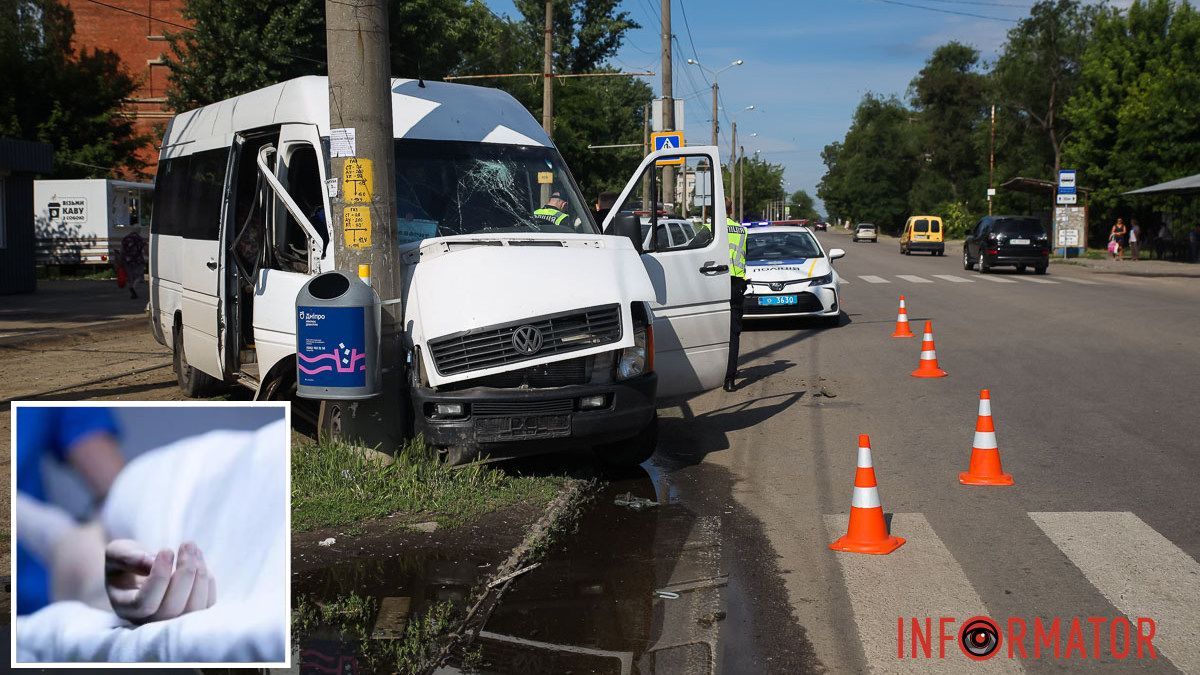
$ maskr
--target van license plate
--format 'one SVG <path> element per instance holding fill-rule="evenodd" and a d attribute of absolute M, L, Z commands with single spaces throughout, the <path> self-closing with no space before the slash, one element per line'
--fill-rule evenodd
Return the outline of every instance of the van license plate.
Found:
<path fill-rule="evenodd" d="M 796 305 L 798 300 L 796 295 L 771 295 L 769 296 L 760 296 L 757 303 L 761 306 L 780 305 Z"/>
<path fill-rule="evenodd" d="M 502 417 L 485 417 L 476 419 L 476 439 L 481 442 L 566 437 L 571 435 L 571 417 L 568 413 L 558 415 L 537 415 Z"/>
<path fill-rule="evenodd" d="M 1011 239 L 1009 243 L 1012 245 L 1029 245 L 1031 240 L 1027 239 Z"/>

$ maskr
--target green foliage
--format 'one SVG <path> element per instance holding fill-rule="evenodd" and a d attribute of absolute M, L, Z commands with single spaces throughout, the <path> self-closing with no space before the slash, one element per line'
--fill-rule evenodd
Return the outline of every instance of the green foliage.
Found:
<path fill-rule="evenodd" d="M 1105 8 L 1098 16 L 1092 38 L 1084 55 L 1081 84 L 1064 112 L 1077 131 L 1065 151 L 1067 162 L 1080 170 L 1083 183 L 1094 189 L 1091 200 L 1096 212 L 1112 211 L 1119 205 L 1126 190 L 1195 173 L 1200 164 L 1200 17 L 1191 4 L 1151 0 L 1134 2 L 1125 13 Z"/>
<path fill-rule="evenodd" d="M 556 477 L 514 477 L 479 463 L 453 469 L 441 464 L 420 438 L 407 443 L 392 464 L 385 464 L 342 442 L 298 443 L 292 448 L 292 489 L 293 527 L 298 531 L 352 524 L 397 513 L 397 525 L 422 519 L 453 525 L 506 505 L 528 500 L 545 503 L 555 495 L 564 480 Z"/>
<path fill-rule="evenodd" d="M 55 0 L 0 0 L 0 135 L 50 142 L 55 148 L 55 178 L 137 176 L 145 166 L 133 154 L 149 140 L 135 133 L 132 118 L 122 113 L 123 102 L 137 89 L 136 82 L 121 66 L 118 56 L 109 50 L 76 51 L 71 44 L 74 28 L 73 13 Z"/>
<path fill-rule="evenodd" d="M 938 205 L 931 214 L 941 215 L 943 219 L 944 234 L 945 238 L 963 238 L 978 221 L 981 216 L 971 211 L 966 203 L 949 201 Z"/>
<path fill-rule="evenodd" d="M 738 161 L 738 171 L 742 173 L 739 184 L 744 193 L 739 198 L 742 202 L 746 219 L 759 219 L 764 216 L 768 202 L 781 200 L 786 197 L 783 185 L 784 167 L 780 164 L 771 163 L 754 155 Z M 727 185 L 733 174 L 729 173 L 723 176 Z"/>
<path fill-rule="evenodd" d="M 814 220 L 819 218 L 819 215 L 815 209 L 813 197 L 803 190 L 798 190 L 790 196 L 791 217 L 795 219 L 807 219 Z"/>
<path fill-rule="evenodd" d="M 909 211 L 908 198 L 919 167 L 918 142 L 912 121 L 912 112 L 896 98 L 881 98 L 868 93 L 856 109 L 851 126 L 843 142 L 827 145 L 822 154 L 827 170 L 818 185 L 818 195 L 824 202 L 831 216 L 859 222 L 873 222 L 885 231 L 896 232 L 902 225 Z"/>
<path fill-rule="evenodd" d="M 325 73 L 324 6 L 320 0 L 266 0 L 256 3 L 228 2 L 224 0 L 188 0 L 183 9 L 183 16 L 194 24 L 193 31 L 167 32 L 170 49 L 166 59 L 171 75 L 168 97 L 170 105 L 180 112 L 303 75 Z"/>
<path fill-rule="evenodd" d="M 980 171 L 979 153 L 976 144 L 977 130 L 982 121 L 985 97 L 985 77 L 977 71 L 980 53 L 974 48 L 953 41 L 935 49 L 925 66 L 910 85 L 912 106 L 919 114 L 916 118 L 921 151 L 926 161 L 920 164 L 920 173 L 933 176 L 928 181 L 948 188 L 948 196 L 957 201 L 972 198 L 970 184 Z"/>

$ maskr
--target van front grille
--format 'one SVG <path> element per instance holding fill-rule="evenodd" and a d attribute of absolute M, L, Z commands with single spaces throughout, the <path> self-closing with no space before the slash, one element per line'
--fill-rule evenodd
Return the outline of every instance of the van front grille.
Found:
<path fill-rule="evenodd" d="M 478 329 L 440 338 L 430 341 L 431 355 L 438 373 L 446 376 L 523 362 L 556 354 L 562 354 L 620 341 L 622 334 L 620 306 L 613 304 L 568 312 Z M 514 341 L 516 332 L 527 327 L 534 329 L 541 339 L 540 347 L 531 353 L 519 351 Z"/>

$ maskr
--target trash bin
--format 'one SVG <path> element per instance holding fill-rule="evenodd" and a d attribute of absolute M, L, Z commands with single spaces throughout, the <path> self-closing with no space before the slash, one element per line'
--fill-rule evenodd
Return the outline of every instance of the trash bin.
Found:
<path fill-rule="evenodd" d="M 379 358 L 381 302 L 374 289 L 357 278 L 339 271 L 317 275 L 302 287 L 296 298 L 297 380 L 297 393 L 300 397 L 318 399 L 357 400 L 372 398 L 381 392 L 381 383 Z"/>

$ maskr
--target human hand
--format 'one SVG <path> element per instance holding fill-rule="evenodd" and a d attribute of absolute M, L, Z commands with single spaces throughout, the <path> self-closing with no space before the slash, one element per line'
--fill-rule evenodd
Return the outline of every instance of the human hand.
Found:
<path fill-rule="evenodd" d="M 215 580 L 207 570 L 201 550 L 192 542 L 185 542 L 179 547 L 178 559 L 170 549 L 162 549 L 152 556 L 139 542 L 121 538 L 108 543 L 105 552 L 105 586 L 113 610 L 120 617 L 134 623 L 165 620 L 210 607 L 216 602 Z"/>

